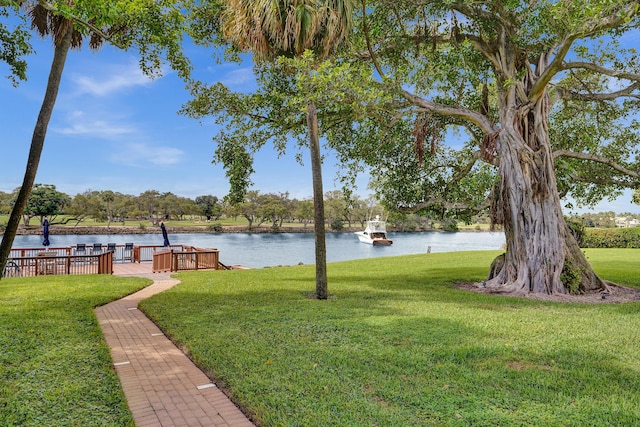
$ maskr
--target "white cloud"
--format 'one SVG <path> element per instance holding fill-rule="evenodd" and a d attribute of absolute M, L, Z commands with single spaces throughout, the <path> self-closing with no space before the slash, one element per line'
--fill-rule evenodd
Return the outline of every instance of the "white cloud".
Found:
<path fill-rule="evenodd" d="M 125 145 L 119 153 L 112 155 L 112 160 L 116 163 L 132 166 L 142 166 L 146 165 L 161 166 L 171 165 L 180 163 L 185 153 L 182 150 L 171 147 L 158 147 L 143 143 L 130 143 Z"/>
<path fill-rule="evenodd" d="M 70 77 L 75 85 L 78 94 L 88 94 L 96 96 L 106 96 L 127 88 L 138 86 L 145 86 L 150 84 L 154 81 L 142 73 L 136 64 L 131 64 L 126 66 L 119 66 L 109 67 L 103 71 L 107 73 L 105 76 L 97 77 L 77 74 Z"/>
<path fill-rule="evenodd" d="M 74 110 L 67 115 L 67 119 L 70 125 L 60 128 L 52 129 L 56 132 L 65 135 L 71 135 L 92 136 L 107 139 L 116 136 L 133 133 L 135 130 L 132 126 L 114 124 L 110 120 L 102 119 L 93 119 L 94 116 L 79 110 Z"/>
<path fill-rule="evenodd" d="M 111 125 L 104 121 L 98 120 L 90 123 L 74 123 L 69 127 L 61 128 L 56 132 L 66 135 L 92 135 L 105 138 L 113 136 L 131 133 L 134 130 L 128 127 Z"/>
<path fill-rule="evenodd" d="M 249 84 L 255 84 L 255 78 L 252 67 L 243 67 L 227 73 L 220 79 L 221 83 L 227 86 L 237 86 Z"/>

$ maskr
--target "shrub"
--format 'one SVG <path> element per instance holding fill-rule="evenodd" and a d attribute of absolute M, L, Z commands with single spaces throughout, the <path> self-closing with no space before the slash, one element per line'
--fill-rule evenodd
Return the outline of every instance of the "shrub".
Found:
<path fill-rule="evenodd" d="M 442 224 L 442 227 L 444 231 L 455 232 L 459 231 L 458 223 L 454 220 L 444 220 Z"/>
<path fill-rule="evenodd" d="M 223 227 L 221 223 L 219 222 L 215 222 L 217 223 L 210 224 L 208 227 L 209 230 L 215 232 L 221 232 L 223 229 Z"/>
<path fill-rule="evenodd" d="M 578 220 L 570 218 L 565 217 L 565 221 L 571 233 L 576 240 L 579 246 L 583 247 L 584 242 L 585 238 L 585 226 Z"/>
<path fill-rule="evenodd" d="M 640 228 L 636 227 L 632 228 L 602 229 L 586 229 L 584 237 L 583 247 L 592 248 L 640 248 Z"/>
<path fill-rule="evenodd" d="M 580 293 L 580 285 L 581 279 L 580 270 L 573 265 L 569 260 L 565 260 L 562 271 L 560 277 L 561 282 L 568 288 L 571 294 L 575 294 Z"/>
<path fill-rule="evenodd" d="M 342 219 L 340 218 L 335 218 L 331 223 L 331 229 L 335 231 L 340 231 L 344 229 L 344 224 Z"/>

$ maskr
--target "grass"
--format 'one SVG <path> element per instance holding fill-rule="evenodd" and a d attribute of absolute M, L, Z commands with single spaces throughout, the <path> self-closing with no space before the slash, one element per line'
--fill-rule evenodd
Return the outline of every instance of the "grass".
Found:
<path fill-rule="evenodd" d="M 133 426 L 133 420 L 126 403 L 105 342 L 93 311 L 94 307 L 121 297 L 145 286 L 149 280 L 96 275 L 92 276 L 52 276 L 33 278 L 7 278 L 0 281 L 0 387 L 0 426 Z"/>
<path fill-rule="evenodd" d="M 640 393 L 639 303 L 602 305 L 562 304 L 475 294 L 453 289 L 455 281 L 480 281 L 496 251 L 423 255 L 329 264 L 330 300 L 320 302 L 306 297 L 315 285 L 313 265 L 242 271 L 184 273 L 178 276 L 184 283 L 143 303 L 143 307 L 177 341 L 263 426 L 312 425 L 316 426 L 499 425 L 557 425 L 561 426 L 638 425 Z M 0 283 L 0 425 L 15 426 L 125 426 L 133 424 L 92 308 L 144 287 L 146 280 L 105 276 L 50 276 L 37 278 L 7 278 Z M 640 288 L 640 249 L 599 249 L 584 251 L 602 277 Z"/>
<path fill-rule="evenodd" d="M 181 273 L 178 277 L 183 284 L 143 302 L 142 308 L 218 382 L 261 426 L 546 426 L 638 425 L 640 393 L 640 304 L 564 304 L 478 294 L 453 289 L 456 282 L 482 280 L 496 251 L 467 253 L 431 254 L 329 264 L 330 300 L 318 301 L 307 298 L 315 283 L 313 265 L 242 271 Z M 586 250 L 592 265 L 607 279 L 640 287 L 640 250 Z"/>

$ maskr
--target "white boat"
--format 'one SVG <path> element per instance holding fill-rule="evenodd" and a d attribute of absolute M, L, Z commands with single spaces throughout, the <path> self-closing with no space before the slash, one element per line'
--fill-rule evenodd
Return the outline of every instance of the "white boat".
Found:
<path fill-rule="evenodd" d="M 364 231 L 355 232 L 360 242 L 368 244 L 377 245 L 392 245 L 392 240 L 388 239 L 386 233 L 386 228 L 385 221 L 379 219 L 379 215 L 376 215 L 375 219 L 367 221 L 367 225 Z"/>

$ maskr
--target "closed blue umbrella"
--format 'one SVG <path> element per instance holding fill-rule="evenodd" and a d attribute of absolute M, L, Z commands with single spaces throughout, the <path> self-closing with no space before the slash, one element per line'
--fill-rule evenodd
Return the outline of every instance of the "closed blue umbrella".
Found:
<path fill-rule="evenodd" d="M 163 246 L 167 247 L 170 246 L 170 245 L 166 229 L 164 223 L 161 223 L 161 227 L 162 233 L 164 240 Z"/>
<path fill-rule="evenodd" d="M 49 236 L 49 223 L 48 219 L 45 219 L 43 223 L 43 246 L 48 246 L 50 245 Z"/>

